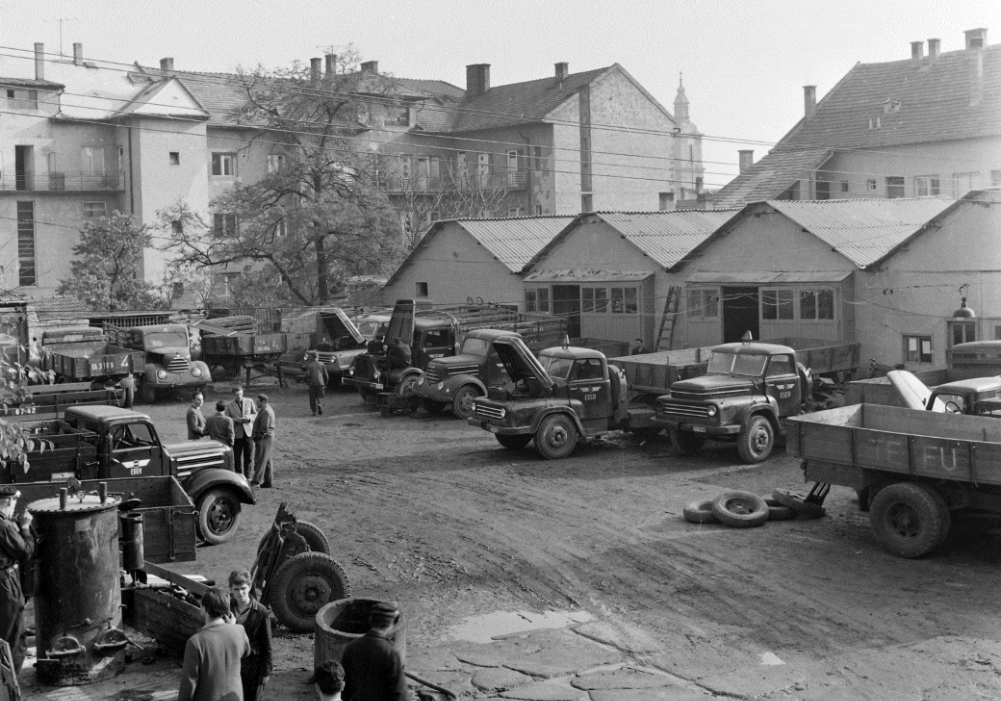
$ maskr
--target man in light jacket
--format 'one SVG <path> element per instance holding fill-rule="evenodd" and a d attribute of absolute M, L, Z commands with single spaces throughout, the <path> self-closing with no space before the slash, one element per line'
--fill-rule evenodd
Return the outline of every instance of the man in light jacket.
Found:
<path fill-rule="evenodd" d="M 233 388 L 233 400 L 227 405 L 226 415 L 233 419 L 234 427 L 234 441 L 233 445 L 234 457 L 234 468 L 237 473 L 241 473 L 249 480 L 253 478 L 252 460 L 254 451 L 254 446 L 251 438 L 252 426 L 257 414 L 256 408 L 253 400 L 244 397 L 244 392 L 242 387 L 238 385 Z"/>

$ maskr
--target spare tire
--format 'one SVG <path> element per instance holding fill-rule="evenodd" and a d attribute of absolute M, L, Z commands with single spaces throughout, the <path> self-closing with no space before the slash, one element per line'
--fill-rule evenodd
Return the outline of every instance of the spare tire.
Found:
<path fill-rule="evenodd" d="M 786 489 L 774 489 L 771 497 L 780 504 L 789 508 L 801 515 L 808 518 L 823 518 L 826 514 L 826 509 L 821 505 L 805 501 L 806 495 Z"/>
<path fill-rule="evenodd" d="M 294 633 L 308 633 L 314 630 L 316 612 L 330 601 L 347 598 L 350 594 L 350 585 L 342 567 L 328 555 L 316 552 L 305 552 L 292 557 L 280 566 L 272 581 L 268 597 L 268 602 L 278 621 Z"/>
<path fill-rule="evenodd" d="M 712 501 L 712 511 L 719 521 L 728 526 L 738 528 L 745 528 L 761 526 L 769 519 L 769 508 L 765 501 L 759 496 L 749 492 L 735 491 L 722 494 Z"/>
<path fill-rule="evenodd" d="M 684 507 L 683 512 L 683 516 L 686 521 L 699 524 L 706 523 L 716 523 L 718 521 L 712 509 L 712 500 L 698 501 L 692 502 Z"/>
<path fill-rule="evenodd" d="M 773 498 L 767 497 L 763 497 L 769 509 L 769 520 L 779 521 L 795 519 L 799 513 L 788 507 L 783 505 Z"/>

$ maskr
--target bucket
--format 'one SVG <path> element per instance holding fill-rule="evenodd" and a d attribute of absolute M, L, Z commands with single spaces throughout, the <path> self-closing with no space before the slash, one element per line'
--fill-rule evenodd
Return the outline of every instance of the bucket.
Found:
<path fill-rule="evenodd" d="M 348 598 L 326 603 L 316 614 L 315 623 L 314 667 L 327 660 L 340 661 L 344 649 L 348 644 L 364 635 L 369 630 L 368 617 L 371 608 L 380 600 Z M 405 620 L 402 613 L 389 638 L 405 663 L 406 631 Z"/>

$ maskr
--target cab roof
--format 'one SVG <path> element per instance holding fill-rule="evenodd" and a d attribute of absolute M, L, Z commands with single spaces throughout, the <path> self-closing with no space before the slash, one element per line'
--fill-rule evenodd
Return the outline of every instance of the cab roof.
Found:
<path fill-rule="evenodd" d="M 713 348 L 712 351 L 733 352 L 740 354 L 759 355 L 790 354 L 795 354 L 795 350 L 788 346 L 777 344 L 758 342 L 736 342 L 719 345 Z"/>
<path fill-rule="evenodd" d="M 594 349 L 581 347 L 567 346 L 557 346 L 542 350 L 539 354 L 551 357 L 571 359 L 605 359 L 604 354 Z"/>
<path fill-rule="evenodd" d="M 481 329 L 475 329 L 471 330 L 466 334 L 465 338 L 473 337 L 483 339 L 492 342 L 498 338 L 507 337 L 514 337 L 523 338 L 520 334 L 514 331 L 485 328 Z"/>
<path fill-rule="evenodd" d="M 959 380 L 939 385 L 932 390 L 937 393 L 950 393 L 951 390 L 970 390 L 977 392 L 995 391 L 1001 389 L 1001 376 L 992 376 Z"/>
<path fill-rule="evenodd" d="M 143 420 L 150 421 L 149 416 L 129 409 L 114 406 L 98 405 L 89 405 L 87 406 L 73 406 L 67 407 L 65 413 L 75 415 L 89 421 L 108 422 L 125 419 L 132 420 Z"/>

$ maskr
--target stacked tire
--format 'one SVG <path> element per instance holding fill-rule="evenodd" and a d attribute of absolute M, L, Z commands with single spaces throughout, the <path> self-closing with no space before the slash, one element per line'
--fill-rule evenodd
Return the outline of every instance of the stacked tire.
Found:
<path fill-rule="evenodd" d="M 750 492 L 742 491 L 732 491 L 724 493 L 711 500 L 695 501 L 684 507 L 683 514 L 686 521 L 699 524 L 712 523 L 720 523 L 733 528 L 747 528 L 760 527 L 770 520 L 775 521 L 788 520 L 803 516 L 809 518 L 819 518 L 826 513 L 822 506 L 808 502 L 803 495 L 784 490 L 775 489 L 771 497 L 762 497 Z"/>

